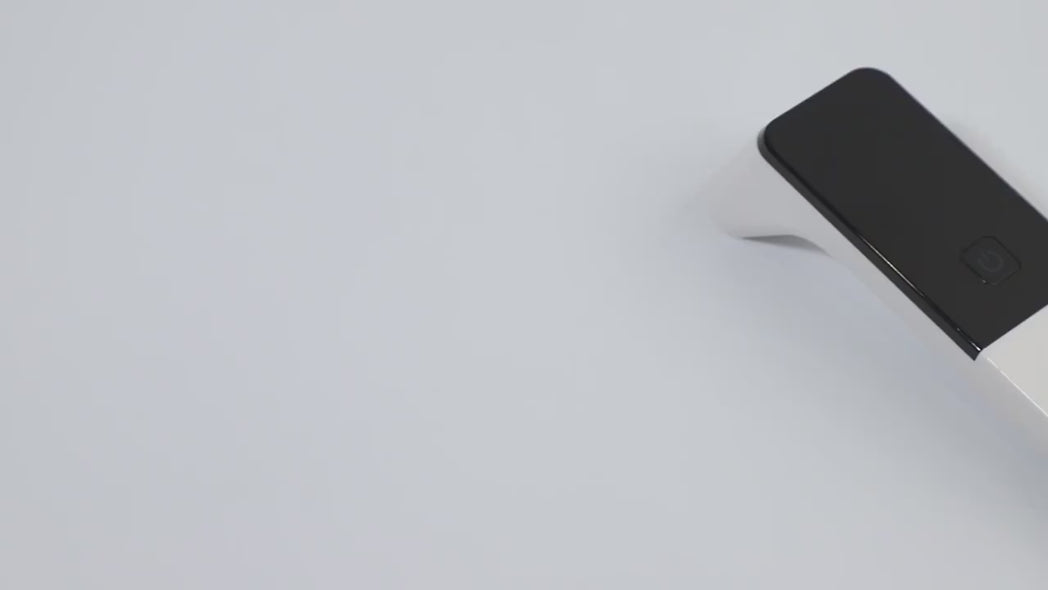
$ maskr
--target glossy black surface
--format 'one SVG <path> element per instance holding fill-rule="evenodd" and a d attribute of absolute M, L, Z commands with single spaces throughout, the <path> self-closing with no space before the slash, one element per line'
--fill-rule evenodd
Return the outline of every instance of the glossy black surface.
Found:
<path fill-rule="evenodd" d="M 972 357 L 1048 303 L 1048 222 L 1005 182 L 889 76 L 876 70 L 863 69 L 852 72 L 768 124 L 761 136 L 760 147 L 766 159 Z"/>

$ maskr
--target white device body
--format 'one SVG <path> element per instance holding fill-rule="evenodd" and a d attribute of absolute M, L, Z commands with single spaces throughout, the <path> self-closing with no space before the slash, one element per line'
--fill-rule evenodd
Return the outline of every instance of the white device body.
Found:
<path fill-rule="evenodd" d="M 973 360 L 881 271 L 764 159 L 755 138 L 712 182 L 710 192 L 714 217 L 729 234 L 743 238 L 794 236 L 810 242 L 847 267 L 883 301 L 898 314 L 935 350 L 974 381 L 990 398 L 994 406 L 1020 423 L 1041 442 L 1048 442 L 1048 308 L 1042 309 L 984 349 Z"/>

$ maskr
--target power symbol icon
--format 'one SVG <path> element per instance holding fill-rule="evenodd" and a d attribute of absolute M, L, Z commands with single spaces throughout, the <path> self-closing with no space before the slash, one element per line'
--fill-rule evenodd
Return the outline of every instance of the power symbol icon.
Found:
<path fill-rule="evenodd" d="M 982 237 L 964 251 L 962 257 L 966 265 L 981 279 L 984 284 L 997 285 L 1019 270 L 1020 266 L 1018 261 L 997 239 L 990 237 Z"/>
<path fill-rule="evenodd" d="M 989 273 L 996 273 L 1001 271 L 1005 265 L 1005 261 L 1002 255 L 997 252 L 991 251 L 984 251 L 976 257 L 976 263 L 985 271 Z"/>

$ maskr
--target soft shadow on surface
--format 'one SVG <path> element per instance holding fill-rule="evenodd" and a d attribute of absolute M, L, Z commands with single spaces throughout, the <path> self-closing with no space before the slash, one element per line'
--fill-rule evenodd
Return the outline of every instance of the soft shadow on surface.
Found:
<path fill-rule="evenodd" d="M 826 370 L 863 379 L 863 386 L 846 392 L 810 389 L 800 380 L 782 386 L 787 395 L 794 395 L 818 421 L 855 424 L 884 446 L 884 460 L 900 462 L 891 469 L 910 480 L 908 484 L 932 490 L 949 487 L 951 481 L 969 484 L 951 499 L 955 506 L 981 507 L 992 520 L 1000 522 L 1000 534 L 1020 544 L 1043 543 L 1048 522 L 1048 450 L 1034 444 L 1030 437 L 983 399 L 983 394 L 961 376 L 945 372 L 950 369 L 905 330 L 901 322 L 873 309 L 874 297 L 844 280 L 825 282 L 813 271 L 811 263 L 781 270 L 769 258 L 739 245 L 749 241 L 818 253 L 823 250 L 796 235 L 729 240 L 699 203 L 686 203 L 663 230 L 676 238 L 666 252 L 677 277 L 695 277 L 678 285 L 692 293 L 684 299 L 696 307 L 729 301 L 719 313 L 742 317 L 746 309 L 761 310 L 753 314 L 772 340 L 782 339 L 792 348 L 808 348 L 825 359 Z M 722 347 L 726 355 L 750 353 L 745 346 L 734 347 L 732 339 L 726 337 Z M 727 289 L 735 287 L 719 302 L 710 291 Z M 783 253 L 782 265 L 804 262 Z M 856 315 L 878 318 L 868 324 L 854 321 Z M 961 474 L 966 470 L 980 473 L 967 482 Z M 842 439 L 842 443 L 864 448 L 856 440 Z M 740 322 L 740 334 L 751 327 Z M 911 383 L 905 376 L 912 373 L 917 378 Z M 898 448 L 912 443 L 913 449 Z M 842 266 L 836 272 L 848 274 Z"/>
<path fill-rule="evenodd" d="M 815 244 L 801 237 L 789 235 L 783 235 L 781 236 L 773 236 L 749 238 L 752 241 L 802 250 L 820 253 L 826 253 Z"/>

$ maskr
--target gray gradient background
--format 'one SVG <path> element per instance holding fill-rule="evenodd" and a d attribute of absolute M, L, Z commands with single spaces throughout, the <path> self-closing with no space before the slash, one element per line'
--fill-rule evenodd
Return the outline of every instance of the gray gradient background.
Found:
<path fill-rule="evenodd" d="M 0 8 L 0 585 L 12 589 L 764 589 L 1044 589 L 1048 579 L 1048 459 L 996 416 L 843 269 L 810 250 L 731 241 L 712 228 L 698 199 L 702 185 L 767 119 L 854 66 L 875 65 L 888 70 L 966 137 L 977 136 L 1048 203 L 1048 67 L 1044 2 L 637 1 L 253 2 L 6 2 Z"/>

